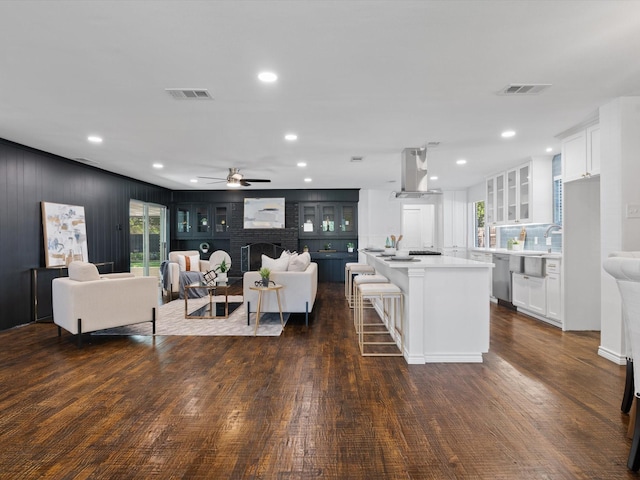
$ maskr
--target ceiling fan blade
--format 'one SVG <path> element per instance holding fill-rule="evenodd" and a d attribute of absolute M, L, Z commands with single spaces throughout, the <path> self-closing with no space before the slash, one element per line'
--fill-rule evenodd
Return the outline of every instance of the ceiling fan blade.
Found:
<path fill-rule="evenodd" d="M 242 179 L 240 181 L 239 179 L 240 185 L 247 187 L 245 186 L 250 186 L 251 184 L 246 181 L 248 180 Z"/>
<path fill-rule="evenodd" d="M 246 182 L 258 182 L 267 183 L 272 181 L 269 179 L 242 179 Z"/>
<path fill-rule="evenodd" d="M 208 179 L 224 181 L 228 180 L 226 178 L 216 177 L 199 176 L 197 178 Z"/>

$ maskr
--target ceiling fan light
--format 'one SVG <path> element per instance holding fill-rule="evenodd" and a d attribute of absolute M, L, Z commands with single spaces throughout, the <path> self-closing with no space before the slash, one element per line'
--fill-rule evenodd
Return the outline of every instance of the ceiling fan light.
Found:
<path fill-rule="evenodd" d="M 230 179 L 227 183 L 227 187 L 234 188 L 240 188 L 241 186 L 240 182 L 234 179 Z"/>

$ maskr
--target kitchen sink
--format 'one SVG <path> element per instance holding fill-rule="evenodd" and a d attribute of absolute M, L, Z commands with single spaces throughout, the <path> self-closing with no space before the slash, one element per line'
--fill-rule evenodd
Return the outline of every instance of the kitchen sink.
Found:
<path fill-rule="evenodd" d="M 543 277 L 545 274 L 545 263 L 546 259 L 542 257 L 542 254 L 538 255 L 528 255 L 524 257 L 524 274 L 537 277 Z"/>

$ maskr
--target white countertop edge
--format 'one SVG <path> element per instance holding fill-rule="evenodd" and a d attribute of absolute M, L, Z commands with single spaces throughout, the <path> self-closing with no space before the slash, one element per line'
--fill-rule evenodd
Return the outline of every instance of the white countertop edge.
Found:
<path fill-rule="evenodd" d="M 535 255 L 542 254 L 541 257 L 546 258 L 561 259 L 563 254 L 555 252 L 550 253 L 537 250 L 524 250 L 518 251 L 510 250 L 502 248 L 471 248 L 470 252 L 487 253 L 491 254 L 496 253 L 500 254 L 521 255 Z"/>
<path fill-rule="evenodd" d="M 391 268 L 493 268 L 493 264 L 460 258 L 441 255 L 421 256 L 414 256 L 414 258 L 419 258 L 419 261 L 397 261 L 387 260 L 375 253 L 363 252 L 365 254 L 370 256 L 383 263 Z"/>

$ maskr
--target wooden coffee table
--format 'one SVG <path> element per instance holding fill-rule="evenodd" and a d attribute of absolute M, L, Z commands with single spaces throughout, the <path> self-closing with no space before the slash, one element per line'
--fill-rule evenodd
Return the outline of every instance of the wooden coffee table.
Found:
<path fill-rule="evenodd" d="M 229 317 L 229 291 L 234 289 L 242 281 L 242 277 L 228 277 L 226 282 L 219 282 L 207 283 L 203 281 L 192 283 L 184 286 L 185 314 L 185 319 L 215 319 L 217 318 L 224 319 Z M 189 313 L 188 302 L 189 298 L 188 291 L 192 289 L 207 289 L 209 297 L 209 303 Z M 217 315 L 216 307 L 217 303 L 212 300 L 217 295 L 224 295 L 225 299 L 224 304 L 224 315 Z"/>

